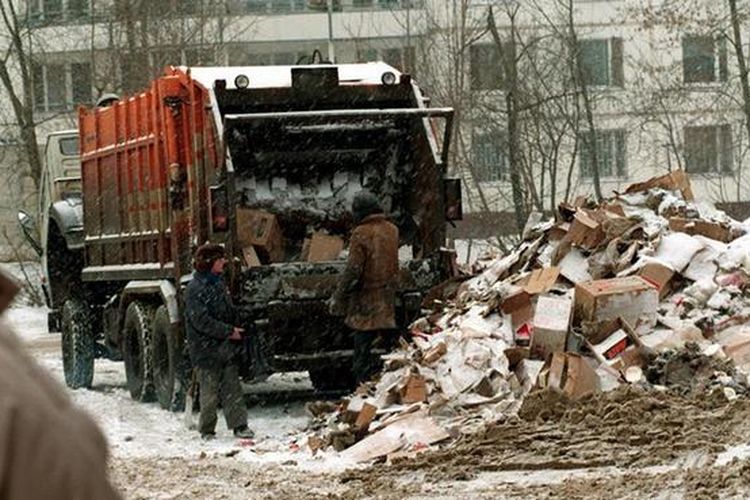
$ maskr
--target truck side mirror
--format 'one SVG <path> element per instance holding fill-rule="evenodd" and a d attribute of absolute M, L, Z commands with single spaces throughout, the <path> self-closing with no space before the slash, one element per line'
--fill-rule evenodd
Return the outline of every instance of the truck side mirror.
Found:
<path fill-rule="evenodd" d="M 451 221 L 462 220 L 463 211 L 462 210 L 462 197 L 461 180 L 457 178 L 447 178 L 443 180 L 444 186 L 445 216 L 446 221 Z"/>
<path fill-rule="evenodd" d="M 19 210 L 18 215 L 18 221 L 25 238 L 37 254 L 41 257 L 43 252 L 40 244 L 38 240 L 38 230 L 34 218 L 26 212 L 22 210 Z"/>

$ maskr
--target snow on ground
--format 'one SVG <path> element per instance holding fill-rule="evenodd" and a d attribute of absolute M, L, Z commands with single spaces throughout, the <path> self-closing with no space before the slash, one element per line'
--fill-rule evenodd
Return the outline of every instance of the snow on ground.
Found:
<path fill-rule="evenodd" d="M 157 403 L 139 403 L 132 400 L 125 386 L 124 363 L 97 359 L 92 390 L 69 390 L 72 399 L 95 418 L 107 436 L 113 456 L 123 458 L 146 458 L 153 457 L 170 458 L 232 455 L 237 460 L 260 463 L 283 463 L 293 461 L 302 469 L 321 472 L 342 470 L 352 465 L 338 459 L 335 453 L 313 457 L 306 447 L 304 431 L 309 421 L 303 402 L 295 401 L 286 403 L 256 404 L 248 409 L 250 427 L 257 433 L 254 440 L 236 440 L 228 430 L 221 414 L 217 427 L 217 439 L 208 443 L 202 440 L 196 430 L 187 430 L 184 413 L 172 413 L 161 409 Z M 5 312 L 3 319 L 27 345 L 34 356 L 60 383 L 64 384 L 59 335 L 46 332 L 46 307 L 15 306 Z M 276 390 L 309 390 L 310 384 L 307 373 L 274 374 L 269 380 L 256 386 L 245 386 L 248 391 L 261 393 Z"/>

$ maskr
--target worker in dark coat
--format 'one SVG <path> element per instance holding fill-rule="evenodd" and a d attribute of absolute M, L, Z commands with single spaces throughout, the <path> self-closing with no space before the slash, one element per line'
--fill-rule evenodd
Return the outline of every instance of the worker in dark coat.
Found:
<path fill-rule="evenodd" d="M 379 362 L 371 354 L 373 341 L 379 334 L 392 332 L 395 328 L 395 300 L 398 271 L 398 255 L 399 235 L 398 228 L 387 219 L 376 197 L 368 191 L 362 191 L 355 196 L 351 207 L 356 225 L 350 239 L 348 262 L 332 301 L 332 313 L 345 315 L 345 324 L 353 330 L 354 351 L 353 370 L 358 384 L 369 379 L 378 368 Z"/>
<path fill-rule="evenodd" d="M 222 276 L 226 261 L 223 247 L 215 244 L 205 244 L 197 249 L 194 259 L 195 273 L 185 292 L 186 331 L 191 361 L 198 374 L 200 411 L 199 430 L 203 439 L 212 439 L 215 435 L 218 403 L 221 403 L 228 428 L 233 430 L 235 436 L 243 438 L 253 437 L 253 432 L 247 427 L 247 414 L 239 378 L 238 358 L 240 354 L 243 329 L 238 326 L 238 318 Z"/>

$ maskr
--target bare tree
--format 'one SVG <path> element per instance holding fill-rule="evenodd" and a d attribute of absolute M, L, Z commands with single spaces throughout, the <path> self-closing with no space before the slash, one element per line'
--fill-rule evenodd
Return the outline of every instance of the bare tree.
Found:
<path fill-rule="evenodd" d="M 30 176 L 38 187 L 42 168 L 41 158 L 37 144 L 37 125 L 34 114 L 34 109 L 31 54 L 24 45 L 24 39 L 29 36 L 29 29 L 23 21 L 23 17 L 17 10 L 17 3 L 12 0 L 0 0 L 0 15 L 2 19 L 2 27 L 6 34 L 6 42 L 0 62 L 0 81 L 10 102 L 13 113 L 19 132 L 20 143 L 25 155 L 25 162 Z"/>

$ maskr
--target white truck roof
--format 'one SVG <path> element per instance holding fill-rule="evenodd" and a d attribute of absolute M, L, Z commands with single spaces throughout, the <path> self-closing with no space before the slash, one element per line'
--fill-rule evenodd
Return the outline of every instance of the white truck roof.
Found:
<path fill-rule="evenodd" d="M 213 67 L 190 67 L 182 66 L 178 69 L 190 74 L 192 78 L 208 89 L 212 88 L 216 80 L 222 79 L 226 81 L 228 88 L 235 88 L 234 79 L 240 75 L 248 76 L 249 82 L 248 89 L 292 87 L 291 69 L 296 67 L 309 68 L 329 68 L 336 65 L 339 73 L 339 84 L 344 85 L 365 85 L 382 84 L 382 75 L 389 71 L 397 76 L 396 83 L 400 82 L 401 72 L 384 62 L 371 62 L 369 63 L 343 64 L 333 65 L 329 64 L 294 66 L 235 66 Z"/>

